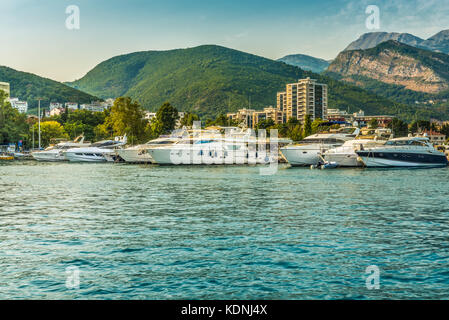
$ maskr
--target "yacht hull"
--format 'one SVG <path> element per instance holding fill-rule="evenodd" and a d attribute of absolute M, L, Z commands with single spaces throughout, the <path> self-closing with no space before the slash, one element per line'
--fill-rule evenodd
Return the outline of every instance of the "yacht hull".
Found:
<path fill-rule="evenodd" d="M 153 160 L 149 153 L 144 149 L 122 149 L 117 151 L 119 156 L 126 162 L 129 163 L 151 163 L 154 161 Z"/>
<path fill-rule="evenodd" d="M 384 152 L 386 151 L 379 152 L 357 151 L 358 156 L 362 159 L 363 162 L 366 167 L 443 167 L 449 165 L 446 157 L 441 155 L 428 153 L 426 153 Z"/>
<path fill-rule="evenodd" d="M 32 153 L 32 157 L 36 160 L 42 162 L 54 162 L 67 161 L 67 157 L 66 159 L 64 152 L 49 152 L 41 151 L 39 152 L 34 152 Z"/>
<path fill-rule="evenodd" d="M 155 163 L 163 165 L 232 165 L 255 164 L 267 164 L 271 161 L 276 161 L 278 160 L 265 156 L 260 156 L 255 152 L 243 153 L 218 150 L 190 150 L 188 149 L 172 150 L 164 148 L 156 148 L 147 150 Z"/>
<path fill-rule="evenodd" d="M 66 155 L 67 160 L 71 162 L 107 162 L 107 161 L 103 154 L 97 153 L 99 154 L 90 154 L 79 152 L 67 152 Z"/>
<path fill-rule="evenodd" d="M 362 162 L 358 160 L 358 155 L 355 153 L 342 153 L 338 154 L 326 154 L 324 155 L 324 159 L 329 162 L 335 162 L 337 163 L 339 167 L 362 167 L 363 163 Z"/>
<path fill-rule="evenodd" d="M 314 150 L 292 149 L 286 148 L 280 150 L 288 162 L 293 166 L 304 166 L 317 165 L 320 163 L 321 159 L 319 154 L 319 150 Z"/>

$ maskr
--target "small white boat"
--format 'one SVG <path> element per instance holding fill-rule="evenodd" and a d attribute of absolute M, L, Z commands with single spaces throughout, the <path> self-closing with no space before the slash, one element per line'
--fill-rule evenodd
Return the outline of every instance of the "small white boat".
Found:
<path fill-rule="evenodd" d="M 367 147 L 373 147 L 383 145 L 386 141 L 371 139 L 356 139 L 347 141 L 341 146 L 328 150 L 323 153 L 323 157 L 326 161 L 333 162 L 337 163 L 339 167 L 359 167 L 363 166 L 363 162 L 359 161 L 359 157 L 356 152 L 358 150 L 363 150 Z"/>

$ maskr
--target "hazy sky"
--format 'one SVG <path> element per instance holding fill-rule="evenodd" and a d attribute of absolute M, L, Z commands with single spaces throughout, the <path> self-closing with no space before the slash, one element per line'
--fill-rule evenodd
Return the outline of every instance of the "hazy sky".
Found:
<path fill-rule="evenodd" d="M 331 60 L 352 41 L 364 33 L 372 31 L 408 32 L 426 39 L 442 29 L 449 29 L 449 0 L 331 0 L 327 1 L 313 0 L 237 0 L 79 0 L 0 0 L 0 27 L 1 33 L 0 64 L 61 81 L 71 81 L 81 77 L 98 63 L 119 54 L 145 50 L 163 50 L 190 47 L 205 44 L 217 44 L 275 59 L 288 54 L 301 53 Z M 364 11 L 368 5 L 377 5 L 380 9 L 380 30 L 367 30 L 365 23 L 367 16 Z M 68 30 L 65 23 L 68 16 L 65 12 L 68 5 L 77 5 L 80 10 L 80 30 Z"/>

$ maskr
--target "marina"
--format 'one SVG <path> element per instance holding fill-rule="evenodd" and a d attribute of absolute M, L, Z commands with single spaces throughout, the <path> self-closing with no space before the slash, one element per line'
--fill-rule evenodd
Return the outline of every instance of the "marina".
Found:
<path fill-rule="evenodd" d="M 127 136 L 117 137 L 113 140 L 105 140 L 94 143 L 85 143 L 82 134 L 72 142 L 61 142 L 42 151 L 35 151 L 30 154 L 34 160 L 45 162 L 67 161 L 72 162 L 125 162 L 131 164 L 186 165 L 264 165 L 277 162 L 286 162 L 291 166 L 320 167 L 324 169 L 343 167 L 443 167 L 448 165 L 447 145 L 434 146 L 426 134 L 397 138 L 391 134 L 387 137 L 388 131 L 381 129 L 363 131 L 371 134 L 362 134 L 359 128 L 345 127 L 329 132 L 321 132 L 311 135 L 296 143 L 284 138 L 267 138 L 264 131 L 259 138 L 255 130 L 235 127 L 226 128 L 220 127 L 212 127 L 207 129 L 187 128 L 174 130 L 171 134 L 151 140 L 144 144 L 133 146 L 127 145 Z M 2 154 L 0 161 L 24 160 L 24 154 L 10 152 Z"/>

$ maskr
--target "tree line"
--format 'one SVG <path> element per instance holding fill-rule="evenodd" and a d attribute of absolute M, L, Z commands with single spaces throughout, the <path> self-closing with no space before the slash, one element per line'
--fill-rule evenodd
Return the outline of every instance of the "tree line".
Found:
<path fill-rule="evenodd" d="M 113 106 L 102 112 L 93 112 L 86 110 L 70 110 L 66 108 L 62 114 L 49 117 L 42 117 L 41 122 L 41 140 L 43 148 L 60 139 L 72 140 L 83 133 L 86 141 L 92 142 L 127 135 L 129 143 L 134 144 L 144 143 L 165 134 L 171 133 L 177 125 L 191 127 L 195 121 L 201 121 L 200 117 L 194 113 L 187 113 L 180 120 L 178 110 L 168 102 L 159 107 L 155 117 L 150 121 L 145 118 L 145 110 L 135 101 L 128 97 L 120 97 L 115 100 Z M 23 142 L 24 149 L 29 149 L 37 145 L 38 127 L 38 119 L 21 114 L 10 105 L 4 92 L 0 90 L 0 144 Z M 295 119 L 291 119 L 286 123 L 276 125 L 272 119 L 261 120 L 256 126 L 256 130 L 265 129 L 269 135 L 270 129 L 277 129 L 280 137 L 288 138 L 294 141 L 299 141 L 312 134 L 338 127 L 320 119 L 311 120 L 310 116 L 307 116 L 303 124 Z M 389 125 L 396 137 L 404 136 L 424 130 L 431 130 L 438 131 L 436 125 L 427 121 L 419 120 L 413 121 L 410 125 L 395 117 Z M 240 124 L 223 114 L 219 114 L 215 119 L 206 118 L 201 122 L 205 127 L 214 126 L 228 127 Z M 444 125 L 439 131 L 449 137 L 449 125 Z M 377 127 L 373 120 L 369 127 Z"/>

